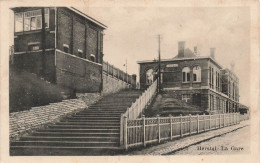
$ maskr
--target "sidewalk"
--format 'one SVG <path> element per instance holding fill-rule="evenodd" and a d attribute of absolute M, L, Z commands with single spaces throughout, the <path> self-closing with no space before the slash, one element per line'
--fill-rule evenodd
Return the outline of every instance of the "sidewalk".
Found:
<path fill-rule="evenodd" d="M 211 139 L 215 137 L 220 136 L 224 134 L 228 133 L 243 127 L 248 126 L 250 121 L 248 119 L 247 121 L 243 121 L 239 124 L 223 128 L 211 131 L 206 132 L 199 134 L 191 136 L 189 136 L 176 140 L 175 140 L 161 144 L 156 145 L 142 149 L 138 151 L 132 151 L 126 154 L 129 155 L 166 155 L 182 149 L 201 142 Z"/>

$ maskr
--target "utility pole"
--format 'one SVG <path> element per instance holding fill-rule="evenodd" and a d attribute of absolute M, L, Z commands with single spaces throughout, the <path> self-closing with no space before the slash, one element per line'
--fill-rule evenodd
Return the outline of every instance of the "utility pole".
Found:
<path fill-rule="evenodd" d="M 161 58 L 160 54 L 161 56 L 160 51 L 160 40 L 161 38 L 159 34 L 158 37 L 158 41 L 159 45 L 158 50 L 158 92 L 160 92 L 161 88 L 161 62 L 160 64 L 161 60 Z"/>

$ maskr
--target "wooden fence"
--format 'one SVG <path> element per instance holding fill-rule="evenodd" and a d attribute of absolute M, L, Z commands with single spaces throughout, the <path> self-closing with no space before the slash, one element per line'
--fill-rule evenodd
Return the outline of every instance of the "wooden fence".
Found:
<path fill-rule="evenodd" d="M 228 114 L 205 115 L 194 115 L 174 117 L 170 116 L 171 117 L 163 117 L 147 118 L 143 117 L 138 119 L 130 119 L 126 116 L 124 116 L 123 125 L 123 141 L 122 145 L 124 149 L 128 150 L 128 147 L 141 146 L 145 146 L 150 143 L 159 143 L 165 140 L 172 140 L 173 138 L 180 137 L 187 135 L 195 134 L 232 125 L 238 124 L 241 121 L 249 118 L 249 115 L 241 115 L 238 113 L 226 113 Z"/>
<path fill-rule="evenodd" d="M 126 82 L 126 83 L 133 84 L 134 84 L 135 82 L 137 82 L 132 79 L 132 75 L 130 75 L 126 73 L 118 68 L 115 67 L 107 62 L 103 61 L 103 73 L 104 71 L 107 75 L 111 75 L 111 76 Z"/>

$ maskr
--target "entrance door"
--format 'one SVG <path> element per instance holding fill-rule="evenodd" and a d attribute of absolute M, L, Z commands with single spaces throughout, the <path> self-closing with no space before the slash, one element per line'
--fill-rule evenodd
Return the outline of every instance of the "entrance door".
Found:
<path fill-rule="evenodd" d="M 193 105 L 201 106 L 201 94 L 199 93 L 195 93 L 197 94 L 193 94 L 193 97 L 192 101 Z"/>

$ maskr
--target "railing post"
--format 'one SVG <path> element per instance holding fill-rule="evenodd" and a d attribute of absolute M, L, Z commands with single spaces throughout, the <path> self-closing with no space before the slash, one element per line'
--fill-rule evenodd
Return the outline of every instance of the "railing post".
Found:
<path fill-rule="evenodd" d="M 170 115 L 170 140 L 172 140 L 172 135 L 173 131 L 172 124 L 172 115 L 170 113 L 169 117 Z"/>
<path fill-rule="evenodd" d="M 197 133 L 199 133 L 199 114 L 197 114 Z"/>
<path fill-rule="evenodd" d="M 191 124 L 192 126 L 191 118 L 191 114 L 189 114 L 189 133 L 191 136 Z"/>
<path fill-rule="evenodd" d="M 182 137 L 182 114 L 180 114 L 180 137 Z"/>
<path fill-rule="evenodd" d="M 128 150 L 128 147 L 127 142 L 128 144 L 127 139 L 127 118 L 128 117 L 124 116 L 124 149 L 127 150 Z"/>
<path fill-rule="evenodd" d="M 203 113 L 203 117 L 204 125 L 204 131 L 206 131 L 206 117 L 205 113 Z"/>
<path fill-rule="evenodd" d="M 157 115 L 157 119 L 158 131 L 158 143 L 160 143 L 160 119 L 159 115 Z"/>
<path fill-rule="evenodd" d="M 145 130 L 145 116 L 144 115 L 142 116 L 143 122 L 143 146 L 146 147 L 145 136 L 146 135 Z"/>
<path fill-rule="evenodd" d="M 124 134 L 123 136 L 124 132 L 124 118 L 123 114 L 121 114 L 120 121 L 120 146 L 122 147 L 124 139 L 123 141 Z"/>

